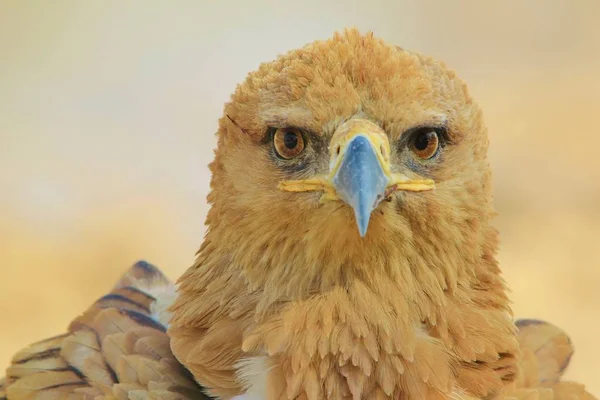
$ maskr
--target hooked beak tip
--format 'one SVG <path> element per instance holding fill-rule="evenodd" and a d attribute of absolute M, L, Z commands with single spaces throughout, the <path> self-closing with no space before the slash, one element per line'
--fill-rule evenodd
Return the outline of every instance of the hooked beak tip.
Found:
<path fill-rule="evenodd" d="M 365 237 L 367 232 L 370 219 L 371 212 L 368 208 L 364 207 L 361 209 L 355 209 L 355 217 L 357 222 L 359 233 L 361 237 Z"/>

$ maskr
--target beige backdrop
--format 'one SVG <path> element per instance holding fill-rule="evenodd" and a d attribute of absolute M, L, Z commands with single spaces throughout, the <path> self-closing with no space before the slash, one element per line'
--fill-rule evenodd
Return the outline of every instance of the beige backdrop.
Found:
<path fill-rule="evenodd" d="M 502 233 L 501 261 L 512 291 L 517 316 L 544 318 L 568 329 L 578 349 L 568 376 L 587 382 L 593 393 L 600 396 L 600 383 L 594 370 L 600 366 L 600 168 L 598 115 L 600 111 L 600 1 L 553 1 L 333 1 L 315 0 L 299 2 L 254 1 L 88 2 L 0 1 L 0 259 L 0 365 L 7 363 L 12 352 L 34 340 L 61 332 L 72 317 L 105 291 L 132 262 L 142 257 L 158 265 L 174 279 L 189 265 L 202 238 L 208 180 L 207 164 L 211 158 L 217 122 L 224 101 L 247 72 L 279 53 L 352 25 L 375 33 L 393 43 L 443 59 L 470 83 L 471 90 L 484 108 L 492 139 L 491 158 L 495 168 L 496 203 L 501 215 L 497 221 Z"/>

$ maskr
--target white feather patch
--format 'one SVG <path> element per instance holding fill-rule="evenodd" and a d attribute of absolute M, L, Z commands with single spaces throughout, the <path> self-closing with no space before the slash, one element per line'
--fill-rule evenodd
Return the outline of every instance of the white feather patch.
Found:
<path fill-rule="evenodd" d="M 267 380 L 271 367 L 266 356 L 262 356 L 258 357 L 253 357 L 240 360 L 236 365 L 237 370 L 236 374 L 239 381 L 247 391 L 244 395 L 236 397 L 234 399 L 243 400 L 263 400 L 266 398 L 267 390 Z"/>

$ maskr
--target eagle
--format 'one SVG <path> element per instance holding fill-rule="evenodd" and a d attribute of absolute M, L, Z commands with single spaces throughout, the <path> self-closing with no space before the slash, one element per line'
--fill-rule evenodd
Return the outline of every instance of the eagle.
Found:
<path fill-rule="evenodd" d="M 437 60 L 387 43 L 371 34 L 349 29 L 264 63 L 236 88 L 220 119 L 208 201 L 207 230 L 193 265 L 173 285 L 155 266 L 138 261 L 111 290 L 71 323 L 66 333 L 29 346 L 16 354 L 0 387 L 0 399 L 224 399 L 309 400 L 332 399 L 594 399 L 580 384 L 560 380 L 574 350 L 568 336 L 561 329 L 543 321 L 514 319 L 497 259 L 498 235 L 494 225 L 491 172 L 487 157 L 488 136 L 480 109 L 457 74 Z"/>

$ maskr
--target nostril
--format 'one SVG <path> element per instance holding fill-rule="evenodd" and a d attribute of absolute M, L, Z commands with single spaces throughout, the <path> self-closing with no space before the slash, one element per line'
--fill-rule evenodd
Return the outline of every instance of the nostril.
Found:
<path fill-rule="evenodd" d="M 382 156 L 386 155 L 384 153 L 384 149 L 382 144 L 380 147 L 380 152 Z"/>
<path fill-rule="evenodd" d="M 340 153 L 340 151 L 341 149 L 339 145 L 336 147 L 336 155 L 339 155 Z"/>

